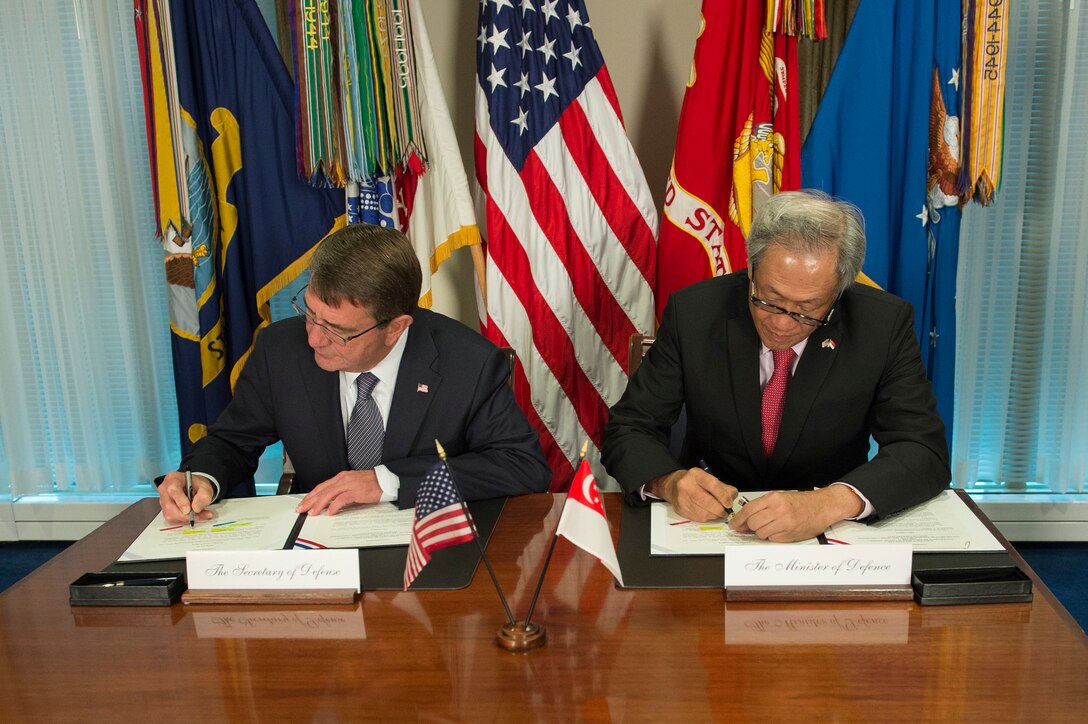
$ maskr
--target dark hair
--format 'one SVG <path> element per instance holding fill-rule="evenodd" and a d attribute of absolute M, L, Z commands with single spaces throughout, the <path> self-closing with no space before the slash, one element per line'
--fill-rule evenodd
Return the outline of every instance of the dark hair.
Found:
<path fill-rule="evenodd" d="M 346 301 L 366 308 L 377 321 L 389 320 L 403 314 L 412 314 L 416 308 L 421 291 L 422 277 L 419 262 L 407 237 L 397 230 L 369 224 L 356 224 L 342 228 L 323 240 L 313 254 L 310 264 L 310 288 L 323 303 L 336 307 Z"/>
<path fill-rule="evenodd" d="M 750 269 L 756 268 L 770 246 L 775 245 L 794 251 L 820 254 L 833 251 L 837 253 L 837 282 L 836 293 L 840 293 L 852 284 L 861 270 L 864 261 L 866 244 L 862 212 L 855 205 L 835 199 L 823 192 L 814 190 L 780 192 L 764 202 L 756 213 L 747 238 L 748 265 Z"/>

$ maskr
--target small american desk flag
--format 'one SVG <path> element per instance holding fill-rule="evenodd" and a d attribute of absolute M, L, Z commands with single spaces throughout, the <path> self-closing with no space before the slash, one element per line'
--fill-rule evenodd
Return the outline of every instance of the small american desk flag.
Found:
<path fill-rule="evenodd" d="M 427 474 L 419 489 L 415 509 L 415 520 L 410 541 L 404 577 L 404 591 L 408 588 L 429 560 L 433 551 L 452 545 L 470 541 L 474 538 L 474 528 L 462 505 L 446 464 L 440 461 L 434 465 Z"/>

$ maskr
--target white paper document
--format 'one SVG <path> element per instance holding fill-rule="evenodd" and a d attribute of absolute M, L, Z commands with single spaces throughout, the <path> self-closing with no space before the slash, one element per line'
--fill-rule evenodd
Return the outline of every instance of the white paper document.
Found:
<path fill-rule="evenodd" d="M 842 521 L 831 526 L 824 534 L 829 544 L 911 544 L 913 552 L 1003 551 L 1002 545 L 954 490 L 945 490 L 933 499 L 873 524 Z M 651 555 L 723 555 L 725 545 L 765 545 L 769 543 L 751 534 L 740 534 L 729 530 L 724 519 L 703 523 L 694 523 L 678 515 L 668 503 L 655 503 L 651 506 L 650 539 Z M 744 496 L 751 500 L 766 492 L 744 492 Z M 819 544 L 816 538 L 800 542 L 804 544 Z"/>
<path fill-rule="evenodd" d="M 767 543 L 751 533 L 738 533 L 729 529 L 724 518 L 702 523 L 693 522 L 681 516 L 668 503 L 655 503 L 650 506 L 650 538 L 651 555 L 722 555 L 726 545 L 762 545 Z M 789 545 L 815 545 L 819 542 L 814 538 Z M 764 492 L 744 492 L 744 496 L 750 500 L 760 496 Z"/>
<path fill-rule="evenodd" d="M 285 495 L 227 499 L 209 506 L 216 516 L 210 521 L 198 521 L 192 529 L 187 523 L 168 523 L 160 512 L 119 558 L 119 562 L 128 562 L 185 558 L 189 551 L 229 550 L 246 551 L 283 549 L 298 518 L 295 509 L 303 495 Z"/>
<path fill-rule="evenodd" d="M 934 498 L 888 518 L 869 525 L 848 521 L 842 521 L 831 526 L 825 535 L 829 543 L 856 544 L 880 544 L 911 543 L 914 552 L 1003 551 L 1004 547 L 954 490 L 944 490 Z"/>
<path fill-rule="evenodd" d="M 392 503 L 378 503 L 344 510 L 333 516 L 326 515 L 308 516 L 295 542 L 294 548 L 316 549 L 325 548 L 356 548 L 403 545 L 409 544 L 414 518 L 414 508 L 400 510 Z"/>

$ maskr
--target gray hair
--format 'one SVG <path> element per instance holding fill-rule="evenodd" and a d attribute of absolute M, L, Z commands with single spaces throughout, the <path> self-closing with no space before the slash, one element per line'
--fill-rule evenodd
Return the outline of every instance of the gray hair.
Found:
<path fill-rule="evenodd" d="M 837 253 L 837 293 L 841 293 L 852 284 L 863 266 L 866 244 L 862 212 L 853 204 L 835 199 L 822 191 L 804 190 L 778 193 L 764 202 L 755 215 L 747 239 L 748 266 L 752 269 L 757 268 L 770 246 L 776 245 L 795 252 L 820 254 L 833 251 Z"/>
<path fill-rule="evenodd" d="M 389 320 L 403 314 L 411 315 L 417 306 L 422 284 L 422 277 L 419 262 L 407 237 L 397 230 L 369 224 L 356 224 L 342 228 L 323 240 L 313 254 L 310 265 L 310 288 L 324 303 L 337 308 L 344 301 L 368 309 L 377 321 Z"/>

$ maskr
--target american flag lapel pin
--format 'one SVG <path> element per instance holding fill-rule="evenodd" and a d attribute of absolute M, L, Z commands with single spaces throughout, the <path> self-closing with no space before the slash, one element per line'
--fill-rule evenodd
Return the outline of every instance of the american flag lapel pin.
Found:
<path fill-rule="evenodd" d="M 826 348 L 834 350 L 837 344 L 831 339 L 829 338 L 822 341 L 821 346 L 822 348 Z"/>
<path fill-rule="evenodd" d="M 425 394 L 429 392 L 429 388 L 427 384 L 423 383 L 418 383 L 416 389 L 417 393 L 423 393 Z"/>

